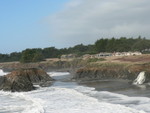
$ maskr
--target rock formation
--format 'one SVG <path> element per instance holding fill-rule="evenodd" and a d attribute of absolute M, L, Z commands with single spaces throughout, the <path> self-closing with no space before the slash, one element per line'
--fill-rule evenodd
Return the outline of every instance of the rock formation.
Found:
<path fill-rule="evenodd" d="M 99 80 L 110 79 L 124 79 L 133 80 L 131 81 L 135 80 L 138 74 L 139 73 L 144 70 L 143 68 L 139 69 L 137 67 L 133 68 L 134 67 L 124 68 L 120 68 L 118 65 L 117 67 L 107 68 L 109 67 L 104 68 L 106 67 L 92 68 L 82 68 L 78 70 L 77 71 L 73 78 L 73 79 L 81 81 Z M 145 81 L 148 82 L 150 81 L 150 73 L 147 69 L 145 75 L 146 73 L 147 77 Z"/>
<path fill-rule="evenodd" d="M 35 89 L 36 88 L 32 85 L 34 84 L 38 84 L 42 86 L 43 86 L 47 85 L 46 86 L 50 85 L 53 80 L 46 72 L 41 69 L 34 68 L 31 68 L 27 69 L 19 69 L 11 72 L 10 74 L 3 76 L 0 77 L 0 90 L 13 91 L 11 92 L 20 91 L 30 91 Z"/>

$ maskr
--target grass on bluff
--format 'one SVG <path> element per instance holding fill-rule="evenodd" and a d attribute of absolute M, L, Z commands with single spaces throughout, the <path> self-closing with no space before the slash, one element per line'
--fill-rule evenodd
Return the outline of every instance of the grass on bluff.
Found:
<path fill-rule="evenodd" d="M 89 63 L 92 62 L 105 61 L 105 59 L 103 58 L 91 58 L 90 59 L 89 58 L 87 62 Z"/>

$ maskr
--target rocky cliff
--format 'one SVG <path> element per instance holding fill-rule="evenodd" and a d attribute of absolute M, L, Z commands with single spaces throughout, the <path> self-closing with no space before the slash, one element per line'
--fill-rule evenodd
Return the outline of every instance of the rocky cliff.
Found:
<path fill-rule="evenodd" d="M 109 63 L 109 64 L 105 65 L 107 64 L 98 66 L 85 67 L 78 70 L 77 71 L 74 77 L 75 80 L 85 81 L 94 80 L 111 79 L 123 79 L 134 80 L 141 71 L 145 71 L 146 73 L 147 82 L 148 81 L 150 81 L 150 65 L 149 63 L 145 64 L 140 64 L 128 65 L 120 64 Z"/>

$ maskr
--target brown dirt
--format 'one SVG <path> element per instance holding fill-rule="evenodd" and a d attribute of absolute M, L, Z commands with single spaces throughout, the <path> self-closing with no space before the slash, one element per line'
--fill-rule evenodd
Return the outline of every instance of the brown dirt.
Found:
<path fill-rule="evenodd" d="M 150 62 L 150 55 L 140 55 L 138 56 L 125 56 L 118 58 L 114 59 L 114 60 L 123 62 L 127 62 L 138 63 L 145 63 Z"/>

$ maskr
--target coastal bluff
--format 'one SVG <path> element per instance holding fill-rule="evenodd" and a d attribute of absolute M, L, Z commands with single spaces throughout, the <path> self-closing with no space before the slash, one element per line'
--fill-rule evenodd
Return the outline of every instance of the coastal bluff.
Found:
<path fill-rule="evenodd" d="M 25 69 L 18 69 L 11 72 L 11 73 L 0 77 L 0 90 L 16 92 L 16 91 L 20 92 L 21 91 L 30 91 L 36 89 L 34 86 L 34 84 L 44 86 L 52 85 L 51 84 L 54 79 L 51 78 L 44 70 L 36 68 L 27 68 Z"/>
<path fill-rule="evenodd" d="M 144 55 L 132 56 L 121 56 L 103 57 L 98 59 L 92 58 L 85 58 L 65 59 L 57 59 L 59 58 L 46 59 L 45 61 L 34 63 L 22 63 L 16 62 L 0 63 L 0 67 L 3 71 L 8 72 L 13 71 L 11 70 L 16 70 L 19 68 L 35 68 L 42 69 L 47 72 L 56 71 L 65 71 L 70 72 L 73 77 L 72 80 L 79 81 L 88 81 L 95 80 L 114 79 L 120 79 L 135 80 L 140 72 L 144 71 L 145 72 L 146 80 L 145 82 L 150 81 L 150 55 L 148 54 L 142 54 Z M 35 82 L 37 79 L 34 80 L 34 81 Z"/>
<path fill-rule="evenodd" d="M 113 79 L 124 79 L 131 80 L 131 81 L 135 80 L 140 72 L 145 71 L 146 78 L 146 82 L 150 82 L 150 63 L 142 64 L 137 64 L 131 65 L 120 63 L 121 64 L 113 63 L 104 63 L 106 64 L 102 64 L 97 66 L 92 66 L 81 68 L 76 71 L 76 75 L 75 73 L 73 80 L 74 79 L 78 81 L 87 81 L 96 80 Z"/>

